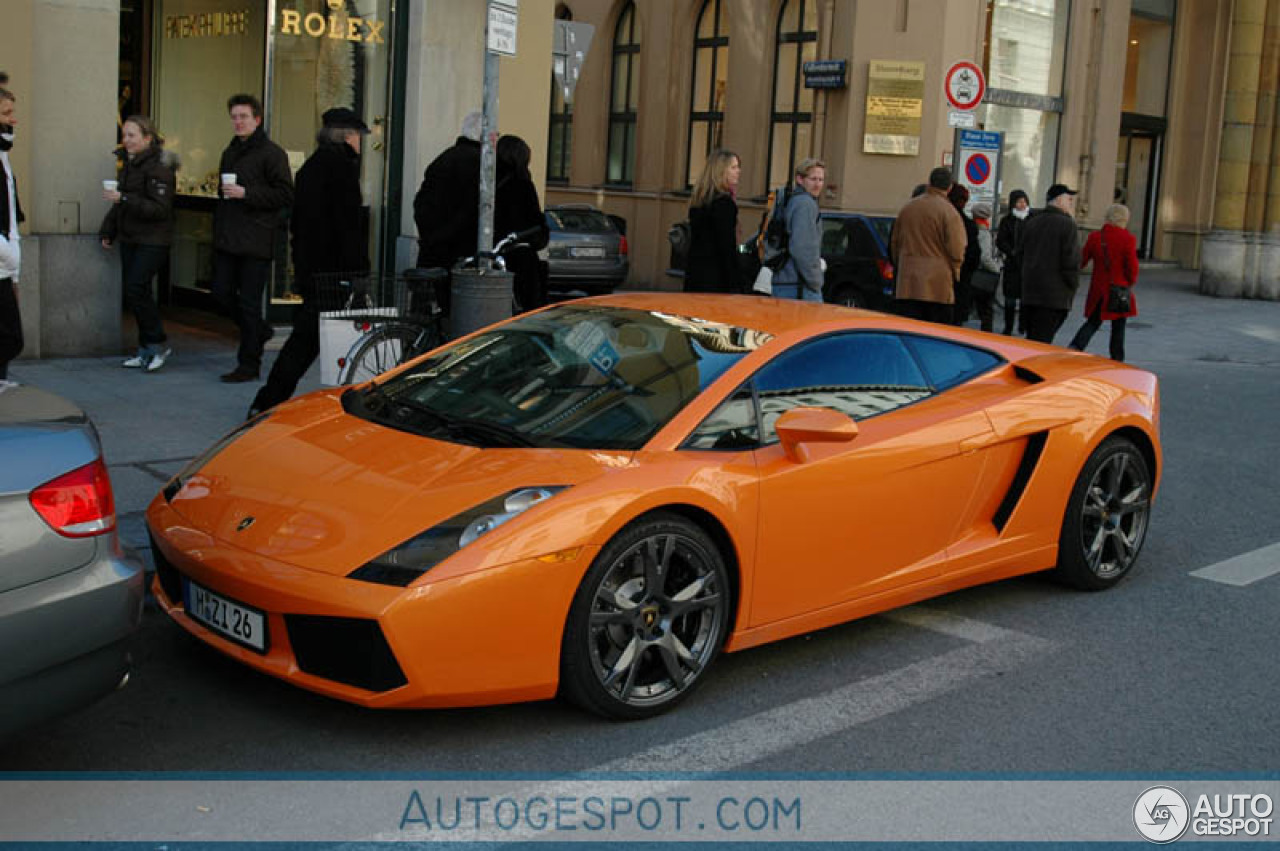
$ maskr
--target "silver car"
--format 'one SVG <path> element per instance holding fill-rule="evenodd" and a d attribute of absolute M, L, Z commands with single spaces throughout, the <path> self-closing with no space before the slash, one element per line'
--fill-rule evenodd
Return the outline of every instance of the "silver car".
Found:
<path fill-rule="evenodd" d="M 139 625 L 144 594 L 144 570 L 139 562 L 123 553 L 116 530 L 114 500 L 96 429 L 84 413 L 68 400 L 22 384 L 0 391 L 0 738 L 30 724 L 84 705 L 125 683 L 130 669 L 125 641 Z"/>
<path fill-rule="evenodd" d="M 626 281 L 629 270 L 627 237 L 619 228 L 616 220 L 595 207 L 584 204 L 565 204 L 546 207 L 545 216 L 550 233 L 548 244 L 544 251 L 548 266 L 548 289 L 554 291 L 579 290 L 593 295 L 609 293 Z"/>

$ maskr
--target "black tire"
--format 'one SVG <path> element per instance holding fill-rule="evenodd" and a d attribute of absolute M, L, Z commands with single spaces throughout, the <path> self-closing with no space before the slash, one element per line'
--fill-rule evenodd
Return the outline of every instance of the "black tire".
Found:
<path fill-rule="evenodd" d="M 637 720 L 662 714 L 686 698 L 718 656 L 729 629 L 732 593 L 723 556 L 711 538 L 697 525 L 673 513 L 659 512 L 643 518 L 622 530 L 600 552 L 578 588 L 567 620 L 561 654 L 561 694 L 582 708 L 614 720 Z"/>
<path fill-rule="evenodd" d="M 1112 587 L 1130 572 L 1140 553 L 1148 528 L 1151 502 L 1152 476 L 1146 460 L 1135 444 L 1125 437 L 1113 436 L 1103 442 L 1089 458 L 1072 488 L 1061 528 L 1055 576 L 1067 584 L 1086 590 L 1101 590 Z"/>
<path fill-rule="evenodd" d="M 348 358 L 340 378 L 340 384 L 353 384 L 367 381 L 440 344 L 438 334 L 422 326 L 405 323 L 389 323 L 381 326 L 360 340 Z"/>
<path fill-rule="evenodd" d="M 852 308 L 863 308 L 866 306 L 863 298 L 853 283 L 846 283 L 837 286 L 833 292 L 829 303 Z"/>

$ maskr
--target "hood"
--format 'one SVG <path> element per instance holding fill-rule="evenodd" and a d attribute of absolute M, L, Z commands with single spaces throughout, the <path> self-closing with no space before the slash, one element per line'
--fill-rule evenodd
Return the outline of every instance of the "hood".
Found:
<path fill-rule="evenodd" d="M 290 405 L 239 436 L 189 477 L 171 500 L 171 506 L 197 529 L 231 546 L 303 568 L 342 576 L 374 557 L 446 519 L 514 489 L 538 485 L 575 485 L 596 477 L 630 458 L 629 454 L 547 449 L 482 449 L 400 432 L 344 413 L 336 395 L 324 394 Z"/>

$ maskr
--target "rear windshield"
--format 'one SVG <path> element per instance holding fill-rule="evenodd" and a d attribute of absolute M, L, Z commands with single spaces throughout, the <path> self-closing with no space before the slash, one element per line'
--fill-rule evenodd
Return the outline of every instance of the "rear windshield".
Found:
<path fill-rule="evenodd" d="M 602 212 L 594 210 L 559 209 L 557 210 L 548 210 L 546 214 L 549 226 L 553 230 L 595 233 L 608 233 L 614 230 L 612 223 Z"/>

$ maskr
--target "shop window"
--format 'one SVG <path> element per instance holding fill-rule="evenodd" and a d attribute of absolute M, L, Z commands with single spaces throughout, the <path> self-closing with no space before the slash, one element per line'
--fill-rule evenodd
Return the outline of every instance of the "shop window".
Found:
<path fill-rule="evenodd" d="M 622 10 L 615 28 L 612 49 L 612 62 L 606 183 L 629 186 L 633 183 L 636 153 L 636 123 L 639 85 L 640 44 L 637 32 L 635 3 L 629 1 Z"/>
<path fill-rule="evenodd" d="M 1126 56 L 1126 67 L 1122 101 L 1122 112 L 1164 117 L 1166 113 L 1166 99 L 1173 31 L 1171 11 L 1167 17 L 1159 17 L 1155 14 L 1143 14 L 1139 12 L 1139 4 L 1135 4 L 1130 18 Z"/>
<path fill-rule="evenodd" d="M 706 158 L 712 150 L 722 147 L 725 95 L 727 80 L 729 45 L 727 18 L 728 0 L 705 0 L 699 15 L 694 37 L 693 52 L 692 89 L 690 106 L 686 185 L 692 186 L 704 167 Z"/>
<path fill-rule="evenodd" d="M 566 100 L 554 70 L 552 74 L 549 119 L 547 174 L 547 181 L 564 183 L 569 181 L 572 150 L 572 102 Z M 556 5 L 556 21 L 571 21 L 573 17 L 572 13 L 563 3 Z"/>
<path fill-rule="evenodd" d="M 776 187 L 789 182 L 794 164 L 810 153 L 813 116 L 813 90 L 803 87 L 802 64 L 816 59 L 817 43 L 817 0 L 785 0 L 778 14 L 775 42 L 774 76 L 770 127 L 768 187 Z"/>
<path fill-rule="evenodd" d="M 985 130 L 1005 133 L 1001 181 L 1004 188 L 1004 200 L 1012 189 L 1026 190 L 1034 205 L 1040 204 L 1049 185 L 1055 183 L 1070 5 L 1069 0 L 987 0 L 984 60 L 989 89 L 979 116 Z"/>

